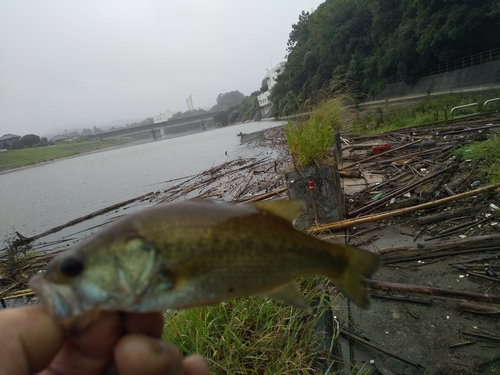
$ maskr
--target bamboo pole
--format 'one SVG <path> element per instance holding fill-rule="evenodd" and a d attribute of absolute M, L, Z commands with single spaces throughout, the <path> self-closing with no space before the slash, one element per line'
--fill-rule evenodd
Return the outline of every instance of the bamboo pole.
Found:
<path fill-rule="evenodd" d="M 343 229 L 364 223 L 376 221 L 397 216 L 435 206 L 448 203 L 460 199 L 470 197 L 489 190 L 500 187 L 500 184 L 494 184 L 449 197 L 443 198 L 438 200 L 425 203 L 416 206 L 404 208 L 383 213 L 382 214 L 370 215 L 358 218 L 344 220 L 316 227 L 309 228 L 308 233 L 313 234 L 319 233 L 328 230 L 333 231 Z"/>

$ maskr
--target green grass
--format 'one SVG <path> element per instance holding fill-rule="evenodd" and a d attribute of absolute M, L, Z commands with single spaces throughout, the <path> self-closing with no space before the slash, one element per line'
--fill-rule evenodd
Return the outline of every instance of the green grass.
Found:
<path fill-rule="evenodd" d="M 294 160 L 295 167 L 299 169 L 317 164 L 328 158 L 329 149 L 334 146 L 334 131 L 339 129 L 342 123 L 344 112 L 341 98 L 333 98 L 320 103 L 312 112 L 308 120 L 300 122 L 296 125 L 289 121 L 285 129 L 285 134 L 289 150 Z"/>
<path fill-rule="evenodd" d="M 36 256 L 29 245 L 21 245 L 18 240 L 15 234 L 11 234 L 4 237 L 4 249 L 5 251 L 3 255 L 0 259 L 0 279 L 11 282 L 22 283 L 26 283 L 31 275 L 28 267 L 32 260 Z"/>
<path fill-rule="evenodd" d="M 453 115 L 460 116 L 478 112 L 478 108 L 482 110 L 484 101 L 490 98 L 499 97 L 498 93 L 493 92 L 487 94 L 468 96 L 455 95 L 453 94 L 435 98 L 428 98 L 412 105 L 403 105 L 395 107 L 379 107 L 374 111 L 363 113 L 359 113 L 359 117 L 349 126 L 349 133 L 356 135 L 369 135 L 424 124 L 426 123 L 445 120 L 445 107 L 447 114 L 447 118 L 450 119 L 450 111 L 453 107 L 473 103 L 479 103 L 479 106 L 475 106 L 464 109 L 457 110 Z M 500 110 L 500 102 L 489 103 L 486 109 L 487 111 Z"/>
<path fill-rule="evenodd" d="M 62 142 L 52 146 L 30 148 L 0 152 L 0 170 L 22 167 L 56 159 L 81 154 L 124 144 L 129 141 L 124 138 L 114 138 L 103 140 Z"/>
<path fill-rule="evenodd" d="M 184 310 L 177 313 L 167 312 L 163 338 L 177 346 L 185 356 L 198 352 L 208 358 L 211 374 L 310 374 L 313 366 L 313 358 L 318 352 L 317 346 L 320 336 L 313 328 L 315 323 L 329 306 L 320 311 L 313 319 L 305 319 L 304 311 L 261 297 L 254 296 L 229 301 L 214 306 Z M 323 301 L 328 301 L 328 295 L 323 285 L 318 286 L 316 279 L 309 278 L 303 282 L 307 301 L 315 295 Z"/>
<path fill-rule="evenodd" d="M 490 184 L 496 184 L 500 183 L 500 136 L 496 135 L 484 141 L 471 143 L 460 148 L 455 151 L 455 154 L 463 158 L 472 162 L 477 163 L 479 169 L 485 173 Z"/>

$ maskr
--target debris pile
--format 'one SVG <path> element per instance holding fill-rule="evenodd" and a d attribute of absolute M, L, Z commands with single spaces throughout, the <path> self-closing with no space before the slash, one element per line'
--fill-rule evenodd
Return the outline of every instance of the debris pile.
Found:
<path fill-rule="evenodd" d="M 383 266 L 374 280 L 368 280 L 374 301 L 372 311 L 362 316 L 351 313 L 342 319 L 348 326 L 340 331 L 350 344 L 350 359 L 378 373 L 439 374 L 461 374 L 498 373 L 500 369 L 498 322 L 500 315 L 500 186 L 487 184 L 487 177 L 481 170 L 481 161 L 472 161 L 455 155 L 453 151 L 474 141 L 482 141 L 497 134 L 500 129 L 500 117 L 438 126 L 432 124 L 364 137 L 344 139 L 342 163 L 339 167 L 346 194 L 346 220 L 311 228 L 309 232 L 326 237 L 338 237 L 340 228 L 346 230 L 347 242 L 357 246 L 366 246 L 378 252 L 383 260 Z"/>

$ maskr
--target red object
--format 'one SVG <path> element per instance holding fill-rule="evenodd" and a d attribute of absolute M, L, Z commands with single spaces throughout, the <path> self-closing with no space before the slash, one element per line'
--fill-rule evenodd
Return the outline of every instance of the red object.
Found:
<path fill-rule="evenodd" d="M 308 182 L 308 186 L 309 190 L 314 190 L 314 184 L 313 180 L 310 179 Z"/>
<path fill-rule="evenodd" d="M 380 144 L 382 145 L 373 146 L 373 155 L 377 155 L 383 152 L 387 151 L 391 149 L 391 145 L 389 144 Z"/>

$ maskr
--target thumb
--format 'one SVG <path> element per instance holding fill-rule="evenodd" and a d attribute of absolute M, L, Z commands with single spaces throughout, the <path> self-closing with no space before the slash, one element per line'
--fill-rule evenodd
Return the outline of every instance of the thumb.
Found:
<path fill-rule="evenodd" d="M 133 375 L 137 374 L 152 375 L 168 374 L 171 375 L 180 375 L 184 374 L 182 357 L 179 351 L 172 345 L 160 339 L 155 339 L 145 335 L 139 334 L 129 334 L 120 339 L 115 348 L 115 365 L 120 375 Z"/>

